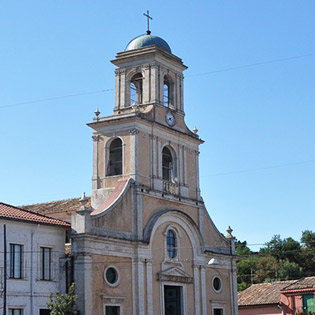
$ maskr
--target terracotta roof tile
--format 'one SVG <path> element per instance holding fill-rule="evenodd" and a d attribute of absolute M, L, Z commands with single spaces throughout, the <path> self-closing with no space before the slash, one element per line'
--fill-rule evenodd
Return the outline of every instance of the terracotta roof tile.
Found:
<path fill-rule="evenodd" d="M 32 223 L 37 223 L 51 225 L 61 226 L 70 228 L 70 224 L 62 220 L 56 219 L 46 216 L 33 212 L 16 207 L 3 203 L 0 202 L 0 219 L 17 220 L 24 221 Z"/>
<path fill-rule="evenodd" d="M 28 205 L 24 205 L 20 206 L 20 208 L 42 214 L 50 214 L 66 212 L 74 212 L 80 208 L 81 206 L 80 202 L 80 198 L 70 198 L 72 199 L 68 199 L 42 203 Z M 91 201 L 91 197 L 87 197 L 88 201 L 87 206 L 90 207 Z"/>
<path fill-rule="evenodd" d="M 282 289 L 285 290 L 299 290 L 304 289 L 315 288 L 315 276 L 313 277 L 308 277 L 297 280 L 295 283 L 289 285 Z"/>
<path fill-rule="evenodd" d="M 266 283 L 254 284 L 245 290 L 238 293 L 238 306 L 261 305 L 265 305 L 276 304 L 280 302 L 280 290 L 292 283 L 296 282 L 296 280 L 291 280 L 289 281 L 282 281 L 270 283 Z"/>

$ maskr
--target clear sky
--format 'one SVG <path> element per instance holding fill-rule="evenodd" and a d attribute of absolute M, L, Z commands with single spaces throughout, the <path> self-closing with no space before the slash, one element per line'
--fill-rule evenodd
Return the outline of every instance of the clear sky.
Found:
<path fill-rule="evenodd" d="M 314 230 L 315 198 L 315 35 L 315 0 L 283 0 L 129 1 L 37 0 L 27 1 L 5 0 L 1 2 L 0 19 L 0 133 L 0 200 L 16 206 L 26 204 L 78 197 L 84 191 L 90 196 L 92 171 L 92 131 L 85 125 L 92 120 L 94 110 L 98 107 L 102 115 L 110 115 L 114 106 L 114 67 L 110 62 L 117 52 L 123 51 L 130 39 L 146 32 L 146 20 L 143 14 L 148 9 L 153 17 L 151 24 L 152 33 L 161 37 L 168 42 L 174 54 L 180 57 L 189 68 L 185 72 L 185 100 L 186 122 L 191 129 L 197 126 L 199 135 L 205 142 L 200 148 L 200 177 L 202 194 L 211 217 L 218 228 L 224 235 L 228 224 L 232 227 L 237 238 L 250 244 L 264 244 L 275 234 L 299 240 L 302 230 Z"/>

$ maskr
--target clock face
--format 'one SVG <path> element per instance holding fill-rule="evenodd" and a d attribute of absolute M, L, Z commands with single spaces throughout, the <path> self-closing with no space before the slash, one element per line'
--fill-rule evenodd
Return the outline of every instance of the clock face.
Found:
<path fill-rule="evenodd" d="M 175 123 L 175 119 L 174 115 L 170 112 L 167 112 L 166 115 L 166 122 L 171 126 L 173 126 Z"/>

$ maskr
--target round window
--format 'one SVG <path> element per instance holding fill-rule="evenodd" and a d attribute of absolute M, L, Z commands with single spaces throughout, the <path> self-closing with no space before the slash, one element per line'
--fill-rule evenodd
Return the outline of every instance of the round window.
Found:
<path fill-rule="evenodd" d="M 117 270 L 113 267 L 108 267 L 105 271 L 105 278 L 106 282 L 110 285 L 114 285 L 117 284 L 118 280 L 118 274 Z"/>
<path fill-rule="evenodd" d="M 222 287 L 221 281 L 220 278 L 216 277 L 214 277 L 213 280 L 213 287 L 215 290 L 216 291 L 220 291 Z"/>

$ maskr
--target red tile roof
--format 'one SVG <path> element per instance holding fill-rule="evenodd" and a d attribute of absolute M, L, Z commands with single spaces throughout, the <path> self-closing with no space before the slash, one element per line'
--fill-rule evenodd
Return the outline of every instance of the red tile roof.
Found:
<path fill-rule="evenodd" d="M 295 280 L 291 280 L 287 281 L 282 281 L 270 283 L 266 283 L 254 284 L 245 290 L 238 293 L 238 304 L 240 307 L 244 306 L 265 305 L 276 304 L 280 302 L 280 290 L 297 281 Z"/>
<path fill-rule="evenodd" d="M 48 225 L 62 226 L 63 227 L 70 228 L 70 224 L 62 220 L 56 219 L 43 215 L 16 207 L 3 203 L 0 202 L 0 219 L 4 219 L 22 221 L 32 223 L 38 223 Z"/>
<path fill-rule="evenodd" d="M 284 288 L 283 287 L 283 291 L 292 290 L 296 290 L 311 289 L 315 288 L 315 276 L 311 277 L 309 277 L 303 278 L 298 280 L 292 284 L 289 285 Z"/>
<path fill-rule="evenodd" d="M 42 214 L 53 214 L 66 212 L 73 213 L 81 207 L 80 198 L 72 198 L 70 199 L 69 199 L 54 201 L 29 205 L 24 205 L 20 206 L 20 208 Z M 90 206 L 91 198 L 87 197 L 88 201 L 87 205 L 88 207 Z"/>

